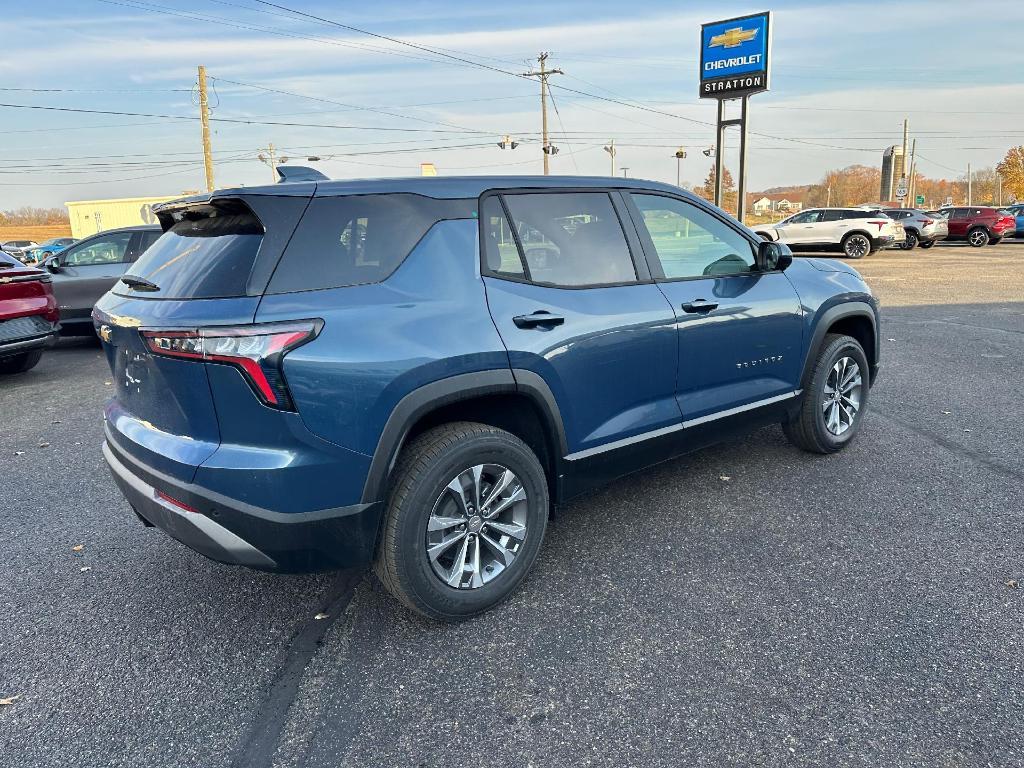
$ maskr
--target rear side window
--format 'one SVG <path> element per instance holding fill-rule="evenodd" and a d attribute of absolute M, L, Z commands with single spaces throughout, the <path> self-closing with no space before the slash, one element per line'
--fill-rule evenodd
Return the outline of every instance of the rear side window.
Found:
<path fill-rule="evenodd" d="M 603 192 L 587 193 L 559 193 L 513 194 L 503 196 L 522 254 L 529 281 L 541 284 L 572 287 L 620 284 L 635 281 L 637 276 L 625 236 L 609 195 Z"/>
<path fill-rule="evenodd" d="M 243 205 L 236 203 L 214 208 L 207 206 L 174 213 L 176 220 L 137 260 L 127 273 L 147 280 L 157 285 L 159 290 L 142 294 L 149 298 L 189 299 L 235 297 L 245 295 L 248 280 L 263 238 L 264 230 L 258 219 Z M 119 284 L 117 292 L 132 292 L 125 284 Z"/>
<path fill-rule="evenodd" d="M 268 287 L 268 293 L 282 293 L 340 287 L 381 282 L 393 273 L 431 228 L 439 220 L 475 217 L 477 201 L 436 199 L 414 194 L 397 193 L 313 198 L 276 269 Z"/>

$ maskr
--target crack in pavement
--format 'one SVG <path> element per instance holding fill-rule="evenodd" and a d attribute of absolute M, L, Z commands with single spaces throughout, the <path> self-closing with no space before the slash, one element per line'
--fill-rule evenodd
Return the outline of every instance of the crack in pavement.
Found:
<path fill-rule="evenodd" d="M 900 426 L 930 441 L 939 446 L 982 465 L 996 473 L 1014 480 L 1024 480 L 1024 472 L 1006 465 L 990 456 L 971 449 L 950 439 L 921 428 L 890 413 L 873 406 L 871 412 Z"/>
<path fill-rule="evenodd" d="M 311 618 L 300 628 L 284 650 L 266 698 L 260 708 L 251 729 L 241 741 L 231 762 L 232 768 L 270 768 L 291 707 L 298 693 L 305 671 L 330 629 L 344 613 L 365 573 L 360 569 L 340 572 L 317 614 L 327 614 L 326 618 L 320 619 Z"/>

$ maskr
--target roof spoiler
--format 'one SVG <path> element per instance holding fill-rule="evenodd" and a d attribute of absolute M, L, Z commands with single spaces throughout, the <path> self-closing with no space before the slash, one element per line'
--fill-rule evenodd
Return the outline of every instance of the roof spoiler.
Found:
<path fill-rule="evenodd" d="M 278 165 L 276 168 L 279 178 L 278 183 L 315 181 L 329 180 L 328 177 L 319 171 L 310 167 L 293 165 L 289 166 Z"/>

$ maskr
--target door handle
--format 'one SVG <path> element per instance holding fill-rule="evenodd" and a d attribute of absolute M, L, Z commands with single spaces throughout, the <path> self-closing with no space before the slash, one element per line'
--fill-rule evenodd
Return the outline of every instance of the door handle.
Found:
<path fill-rule="evenodd" d="M 681 307 L 686 313 L 708 313 L 718 308 L 719 304 L 715 302 L 710 302 L 703 299 L 694 300 L 696 301 L 683 303 Z"/>
<path fill-rule="evenodd" d="M 514 324 L 518 327 L 524 329 L 539 327 L 549 327 L 564 324 L 565 318 L 546 311 L 541 310 L 528 315 L 522 315 L 513 317 Z"/>

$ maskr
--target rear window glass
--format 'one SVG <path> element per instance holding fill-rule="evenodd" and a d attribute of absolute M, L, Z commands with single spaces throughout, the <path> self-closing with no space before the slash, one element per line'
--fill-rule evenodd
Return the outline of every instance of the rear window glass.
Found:
<path fill-rule="evenodd" d="M 189 299 L 245 296 L 248 280 L 263 238 L 264 230 L 258 219 L 243 205 L 227 208 L 205 208 L 188 211 L 166 231 L 138 259 L 126 274 L 144 279 L 158 286 L 159 290 L 138 292 L 120 282 L 116 292 L 155 298 Z"/>
<path fill-rule="evenodd" d="M 268 289 L 269 294 L 340 287 L 381 282 L 392 274 L 436 222 L 446 219 L 473 218 L 476 214 L 477 200 L 436 199 L 414 194 L 397 193 L 393 194 L 359 195 L 313 198 L 274 273 Z"/>

